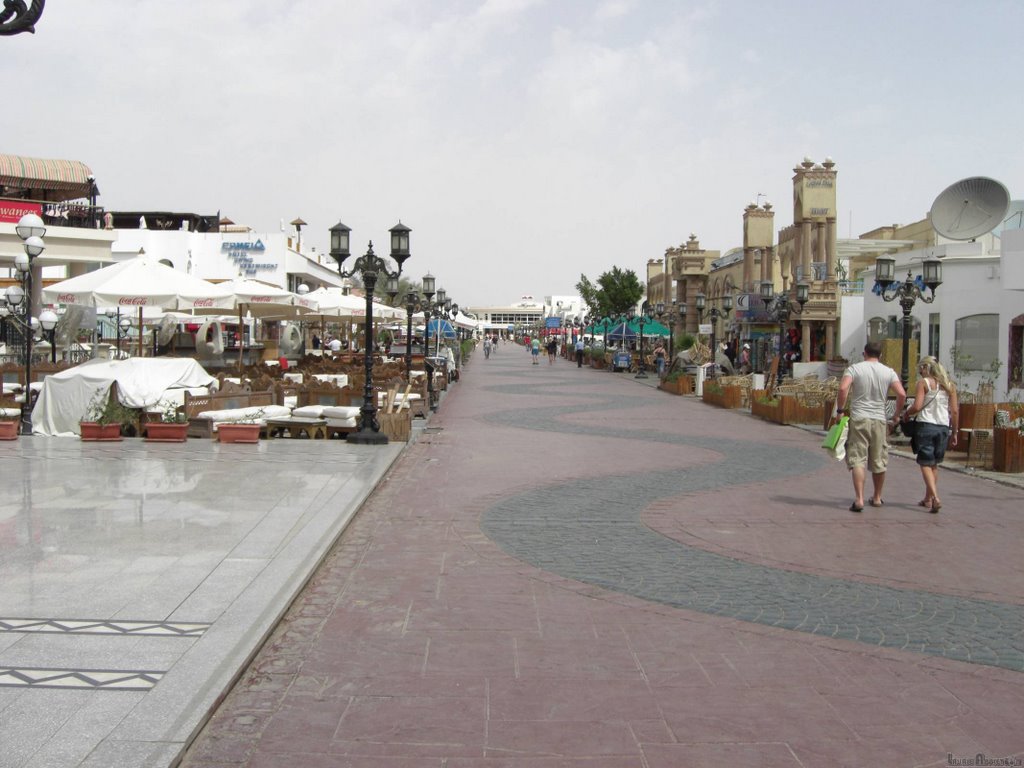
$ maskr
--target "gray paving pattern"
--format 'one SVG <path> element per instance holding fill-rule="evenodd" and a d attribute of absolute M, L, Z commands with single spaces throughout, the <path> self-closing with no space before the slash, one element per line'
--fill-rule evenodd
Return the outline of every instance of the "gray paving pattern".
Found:
<path fill-rule="evenodd" d="M 672 606 L 776 627 L 1009 669 L 1024 670 L 1024 607 L 809 574 L 744 562 L 688 546 L 659 534 L 643 524 L 639 511 L 658 499 L 730 485 L 740 475 L 751 483 L 788 476 L 795 478 L 824 464 L 823 454 L 773 445 L 770 450 L 755 442 L 680 436 L 643 430 L 644 441 L 701 447 L 721 453 L 724 458 L 695 472 L 667 471 L 606 476 L 606 482 L 596 484 L 592 479 L 533 490 L 499 502 L 483 513 L 482 530 L 509 554 L 563 577 Z M 585 406 L 508 410 L 488 416 L 489 421 L 525 429 L 634 438 L 642 434 L 627 427 L 571 425 L 554 416 L 633 407 L 644 398 L 612 399 L 597 395 Z M 528 393 L 537 400 L 545 395 L 558 395 L 557 388 L 524 384 L 491 388 L 496 392 Z"/>

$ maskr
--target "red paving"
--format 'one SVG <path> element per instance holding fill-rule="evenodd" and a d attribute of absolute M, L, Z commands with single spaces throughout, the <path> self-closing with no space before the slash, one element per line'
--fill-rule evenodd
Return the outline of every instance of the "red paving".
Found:
<path fill-rule="evenodd" d="M 480 516 L 491 504 L 525 490 L 584 476 L 599 484 L 611 458 L 616 474 L 670 468 L 693 472 L 716 462 L 715 452 L 693 447 L 651 447 L 637 439 L 534 431 L 486 422 L 483 417 L 502 410 L 585 402 L 588 393 L 622 398 L 623 408 L 567 417 L 566 423 L 605 423 L 697 435 L 728 434 L 731 438 L 814 449 L 821 438 L 649 389 L 625 377 L 566 363 L 533 367 L 523 350 L 504 346 L 489 361 L 478 356 L 429 422 L 433 429 L 405 451 L 190 750 L 182 765 L 192 768 L 235 766 L 517 768 L 656 768 L 686 766 L 943 766 L 953 757 L 1024 758 L 1024 677 L 1023 673 L 774 628 L 668 607 L 563 578 L 511 558 L 480 531 Z M 743 560 L 816 574 L 1024 605 L 1024 575 L 1018 550 L 1024 528 L 1020 490 L 949 472 L 939 479 L 944 509 L 935 517 L 914 506 L 922 485 L 915 464 L 893 458 L 883 509 L 848 513 L 851 488 L 846 470 L 837 464 L 773 482 L 744 484 L 741 476 L 725 488 L 655 502 L 644 511 L 644 522 L 671 539 Z M 547 385 L 540 395 L 526 391 L 533 382 Z"/>

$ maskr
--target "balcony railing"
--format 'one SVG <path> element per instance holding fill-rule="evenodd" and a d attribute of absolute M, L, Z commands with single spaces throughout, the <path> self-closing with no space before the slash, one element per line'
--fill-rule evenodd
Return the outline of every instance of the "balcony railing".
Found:
<path fill-rule="evenodd" d="M 56 202 L 42 201 L 23 198 L 13 198 L 5 197 L 0 199 L 0 209 L 7 203 L 11 207 L 38 206 L 38 211 L 46 226 L 70 227 L 95 229 L 103 227 L 105 210 L 102 206 L 91 205 L 88 201 L 74 201 Z M 15 223 L 17 219 L 12 217 Z"/>

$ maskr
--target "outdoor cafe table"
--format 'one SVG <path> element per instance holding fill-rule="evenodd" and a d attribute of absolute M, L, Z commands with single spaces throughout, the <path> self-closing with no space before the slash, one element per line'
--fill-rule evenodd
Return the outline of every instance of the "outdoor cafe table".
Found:
<path fill-rule="evenodd" d="M 314 374 L 314 378 L 320 381 L 334 384 L 339 387 L 345 387 L 348 383 L 348 376 L 345 374 Z"/>

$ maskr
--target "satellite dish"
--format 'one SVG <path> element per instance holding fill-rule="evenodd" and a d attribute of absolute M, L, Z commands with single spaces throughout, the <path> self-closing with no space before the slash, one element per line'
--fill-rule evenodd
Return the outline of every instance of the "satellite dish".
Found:
<path fill-rule="evenodd" d="M 1002 183 L 988 177 L 971 177 L 958 181 L 946 189 L 934 200 L 930 213 L 933 227 L 937 233 L 951 240 L 972 240 L 989 232 L 1004 220 L 1010 201 L 1009 192 Z"/>

